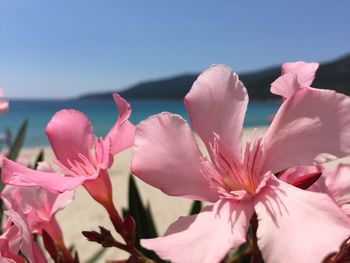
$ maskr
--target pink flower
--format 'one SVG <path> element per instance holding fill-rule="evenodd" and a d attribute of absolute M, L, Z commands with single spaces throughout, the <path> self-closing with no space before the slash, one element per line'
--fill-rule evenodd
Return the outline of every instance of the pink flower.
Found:
<path fill-rule="evenodd" d="M 9 102 L 8 100 L 4 98 L 4 94 L 2 88 L 0 88 L 0 114 L 3 114 L 7 112 L 9 107 Z"/>
<path fill-rule="evenodd" d="M 131 113 L 130 105 L 122 98 L 118 94 L 114 94 L 113 97 L 119 112 L 117 121 L 104 139 L 94 137 L 91 124 L 85 115 L 79 111 L 71 110 L 62 110 L 56 113 L 48 124 L 46 129 L 46 133 L 56 157 L 56 164 L 61 167 L 67 176 L 59 173 L 36 171 L 29 169 L 7 159 L 3 160 L 3 170 L 2 177 L 5 184 L 24 186 L 40 186 L 52 192 L 60 193 L 74 189 L 80 185 L 83 184 L 92 197 L 103 205 L 110 205 L 112 201 L 112 187 L 107 170 L 113 163 L 113 155 L 129 147 L 133 144 L 134 136 L 134 127 L 128 120 Z"/>
<path fill-rule="evenodd" d="M 62 234 L 55 217 L 55 213 L 63 208 L 73 200 L 74 191 L 67 191 L 61 194 L 52 193 L 41 187 L 30 187 L 10 186 L 6 186 L 1 194 L 2 199 L 5 201 L 6 209 L 11 209 L 14 204 L 19 207 L 25 216 L 32 232 L 42 235 L 42 230 L 46 230 L 55 241 L 63 242 Z"/>
<path fill-rule="evenodd" d="M 250 220 L 255 212 L 259 222 L 257 231 L 258 245 L 266 262 L 319 262 L 330 252 L 337 250 L 342 241 L 350 235 L 350 221 L 327 195 L 302 190 L 277 179 L 275 174 L 288 168 L 298 165 L 312 165 L 319 156 L 325 153 L 340 157 L 350 153 L 350 98 L 332 91 L 309 88 L 300 88 L 287 99 L 283 103 L 264 137 L 247 144 L 242 152 L 241 140 L 243 123 L 248 102 L 247 90 L 232 70 L 222 65 L 215 65 L 201 74 L 185 98 L 185 104 L 194 129 L 205 144 L 209 154 L 211 162 L 200 153 L 190 128 L 186 121 L 179 116 L 168 113 L 161 113 L 142 122 L 137 126 L 131 172 L 142 180 L 169 195 L 189 198 L 214 203 L 204 208 L 197 216 L 181 217 L 168 228 L 163 237 L 143 240 L 141 244 L 146 248 L 156 251 L 162 258 L 177 262 L 220 262 L 229 250 L 237 248 L 246 241 L 246 235 Z"/>
<path fill-rule="evenodd" d="M 47 261 L 44 255 L 37 244 L 34 240 L 28 225 L 27 224 L 23 214 L 20 211 L 11 209 L 4 213 L 8 216 L 8 220 L 4 227 L 4 233 L 0 237 L 0 262 L 11 263 L 22 263 L 26 262 L 19 254 L 20 251 L 27 258 L 30 263 L 46 263 Z"/>
<path fill-rule="evenodd" d="M 5 204 L 6 209 L 10 210 L 16 207 L 23 213 L 32 233 L 42 235 L 44 229 L 51 237 L 59 248 L 63 251 L 68 251 L 65 246 L 61 229 L 55 217 L 56 212 L 62 209 L 74 199 L 74 191 L 67 191 L 61 194 L 53 193 L 41 187 L 6 186 L 1 193 L 1 196 Z M 38 166 L 38 170 L 52 172 L 52 168 L 48 162 L 40 162 Z"/>

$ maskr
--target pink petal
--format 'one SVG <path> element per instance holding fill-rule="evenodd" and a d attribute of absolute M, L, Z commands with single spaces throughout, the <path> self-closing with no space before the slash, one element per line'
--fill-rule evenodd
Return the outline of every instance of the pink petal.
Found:
<path fill-rule="evenodd" d="M 52 166 L 50 165 L 52 164 L 47 161 L 40 161 L 42 162 L 38 162 L 36 170 L 37 169 L 39 171 L 50 172 L 54 172 Z"/>
<path fill-rule="evenodd" d="M 276 179 L 271 179 L 270 184 L 255 199 L 255 209 L 259 221 L 257 234 L 258 240 L 258 245 L 262 253 L 265 262 L 272 262 L 297 263 L 321 262 L 330 253 L 338 250 L 340 245 L 350 234 L 350 221 L 327 195 L 301 190 L 288 184 Z"/>
<path fill-rule="evenodd" d="M 168 113 L 161 113 L 141 122 L 136 128 L 135 144 L 132 161 L 132 173 L 147 183 L 159 189 L 168 195 L 179 196 L 206 201 L 216 201 L 218 198 L 218 194 L 212 191 L 209 186 L 209 182 L 205 178 L 201 171 L 204 167 L 202 157 L 189 126 L 185 120 L 179 116 Z"/>
<path fill-rule="evenodd" d="M 3 225 L 3 235 L 2 233 L 1 237 L 7 240 L 9 252 L 13 253 L 13 254 L 17 255 L 20 249 L 21 244 L 22 240 L 21 234 L 17 226 L 13 224 L 12 220 L 8 217 L 6 222 L 5 225 L 4 227 Z"/>
<path fill-rule="evenodd" d="M 61 194 L 56 194 L 49 191 L 41 187 L 32 187 L 10 186 L 6 186 L 1 193 L 1 197 L 5 202 L 7 209 L 12 209 L 17 206 L 24 214 L 27 222 L 32 232 L 41 234 L 43 227 L 52 224 L 51 222 L 54 220 L 54 214 L 60 209 L 64 208 L 68 203 L 72 201 L 74 191 L 67 191 Z"/>
<path fill-rule="evenodd" d="M 322 162 L 327 160 L 318 158 L 324 154 L 340 157 L 345 156 L 350 153 L 350 98 L 344 95 L 328 90 L 323 90 L 308 88 L 302 88 L 282 104 L 266 134 L 263 141 L 266 156 L 265 171 L 270 170 L 274 173 L 281 171 L 296 165 L 312 165 L 315 161 Z"/>
<path fill-rule="evenodd" d="M 300 62 L 287 63 L 283 64 L 282 67 L 282 75 L 286 74 L 287 73 L 292 73 L 296 74 L 299 83 L 301 87 L 309 87 L 312 83 L 315 77 L 316 72 L 320 64 L 316 63 L 310 63 L 299 61 Z"/>
<path fill-rule="evenodd" d="M 320 177 L 322 173 L 321 168 L 321 167 L 317 165 L 312 165 L 314 166 L 295 166 L 284 171 L 279 177 L 279 179 L 292 185 L 304 190 L 307 189 L 317 181 Z"/>
<path fill-rule="evenodd" d="M 79 154 L 85 155 L 84 156 L 89 159 L 93 138 L 92 126 L 86 116 L 81 112 L 74 110 L 61 110 L 54 115 L 46 128 L 46 133 L 56 157 L 65 167 L 71 167 L 67 161 L 68 159 L 72 162 L 82 159 Z"/>
<path fill-rule="evenodd" d="M 0 114 L 3 114 L 7 112 L 9 107 L 9 101 L 5 99 L 0 99 Z"/>
<path fill-rule="evenodd" d="M 251 203 L 236 202 L 223 200 L 216 203 L 214 206 L 208 207 L 196 215 L 185 217 L 181 217 L 169 227 L 163 237 L 152 239 L 147 239 L 141 240 L 141 245 L 148 249 L 154 250 L 159 256 L 172 262 L 190 263 L 197 262 L 205 263 L 220 262 L 231 249 L 237 248 L 246 241 L 246 234 L 249 223 L 254 211 Z"/>
<path fill-rule="evenodd" d="M 21 186 L 40 186 L 48 190 L 56 193 L 60 193 L 64 192 L 68 190 L 73 190 L 82 184 L 86 180 L 90 180 L 96 178 L 96 176 L 77 176 L 73 177 L 65 176 L 62 174 L 57 173 L 43 172 L 30 169 L 8 159 L 4 158 L 2 165 L 2 180 L 4 184 L 14 185 Z"/>
<path fill-rule="evenodd" d="M 0 88 L 0 114 L 3 114 L 7 112 L 9 107 L 9 101 L 6 99 L 1 97 L 5 96 L 4 95 L 3 90 L 4 89 Z"/>
<path fill-rule="evenodd" d="M 332 198 L 336 203 L 343 211 L 346 215 L 350 217 L 350 165 L 346 164 L 338 164 L 334 169 L 330 170 L 323 170 L 323 174 L 322 176 L 312 189 L 312 190 L 325 193 L 332 197 Z"/>
<path fill-rule="evenodd" d="M 108 170 L 113 164 L 114 158 L 110 151 L 111 149 L 111 142 L 108 138 L 108 140 L 104 140 L 101 138 L 95 138 L 94 149 L 95 149 L 94 154 L 95 152 L 95 159 L 94 159 L 100 169 Z"/>
<path fill-rule="evenodd" d="M 18 256 L 17 253 L 13 253 L 9 247 L 9 241 L 5 238 L 2 236 L 0 236 L 0 263 L 25 263 L 24 259 Z"/>
<path fill-rule="evenodd" d="M 57 195 L 55 199 L 54 197 L 54 201 L 51 207 L 51 215 L 53 215 L 60 210 L 61 210 L 64 208 L 73 201 L 75 193 L 75 191 L 66 191 L 62 193 Z M 52 194 L 51 192 L 50 194 Z"/>
<path fill-rule="evenodd" d="M 219 135 L 232 152 L 230 153 L 240 160 L 241 152 L 241 140 L 243 123 L 247 107 L 248 97 L 246 89 L 238 77 L 236 73 L 229 68 L 223 65 L 214 65 L 202 73 L 194 83 L 190 91 L 186 96 L 184 101 L 193 126 L 196 131 L 206 145 L 207 149 L 210 149 L 209 143 L 213 143 L 215 133 Z"/>
<path fill-rule="evenodd" d="M 128 121 L 131 113 L 131 108 L 127 101 L 117 94 L 113 94 L 113 97 L 118 109 L 118 120 L 109 132 L 106 137 L 105 141 L 110 140 L 111 146 L 111 154 L 115 154 L 123 150 L 132 146 L 134 141 L 135 131 L 135 127 L 132 123 Z"/>
<path fill-rule="evenodd" d="M 45 263 L 47 262 L 44 255 L 37 244 L 34 240 L 29 228 L 29 227 L 26 222 L 23 215 L 18 211 L 9 210 L 5 212 L 9 217 L 10 217 L 12 221 L 16 226 L 18 228 L 22 238 L 21 246 L 20 250 L 26 257 L 29 261 L 31 263 Z"/>
<path fill-rule="evenodd" d="M 113 93 L 113 98 L 117 106 L 118 112 L 118 120 L 121 124 L 128 120 L 131 114 L 131 107 L 129 103 L 117 93 Z"/>
<path fill-rule="evenodd" d="M 300 87 L 300 86 L 297 80 L 297 76 L 293 73 L 288 73 L 281 76 L 274 81 L 271 85 L 271 92 L 274 94 L 282 96 L 284 98 L 288 98 L 292 96 Z"/>
<path fill-rule="evenodd" d="M 96 179 L 92 180 L 86 180 L 83 185 L 85 188 L 94 199 L 98 202 L 105 206 L 109 206 L 109 205 L 113 204 L 112 190 L 112 186 L 110 178 L 108 172 L 105 170 L 100 170 L 100 174 L 99 175 Z"/>

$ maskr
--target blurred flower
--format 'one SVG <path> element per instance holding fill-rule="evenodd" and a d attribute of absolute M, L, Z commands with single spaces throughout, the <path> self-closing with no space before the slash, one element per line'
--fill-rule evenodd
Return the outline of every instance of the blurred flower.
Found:
<path fill-rule="evenodd" d="M 350 235 L 350 221 L 327 195 L 302 190 L 277 179 L 274 175 L 291 167 L 299 165 L 313 165 L 316 161 L 323 162 L 334 156 L 340 157 L 350 153 L 350 98 L 332 91 L 300 87 L 282 104 L 265 136 L 247 144 L 242 154 L 241 138 L 244 118 L 248 102 L 247 90 L 232 70 L 222 65 L 215 65 L 201 74 L 185 98 L 185 104 L 194 129 L 205 144 L 212 162 L 202 156 L 192 134 L 190 126 L 180 116 L 167 113 L 158 114 L 142 122 L 137 126 L 132 164 L 132 173 L 149 184 L 172 196 L 178 196 L 215 203 L 206 207 L 197 215 L 181 217 L 167 229 L 163 237 L 142 240 L 142 245 L 157 252 L 160 256 L 173 262 L 220 262 L 229 250 L 237 248 L 246 241 L 246 235 L 251 218 L 255 212 L 258 218 L 257 241 L 265 262 L 319 262 L 329 253 L 335 250 L 346 237 Z"/>
<path fill-rule="evenodd" d="M 47 262 L 44 255 L 40 249 L 38 245 L 34 240 L 28 225 L 23 214 L 15 207 L 15 210 L 11 209 L 4 212 L 9 217 L 3 229 L 4 231 L 0 238 L 0 262 L 9 263 L 21 263 L 27 262 L 20 256 L 20 251 L 26 258 L 31 263 L 43 263 Z"/>
<path fill-rule="evenodd" d="M 6 186 L 1 193 L 1 196 L 4 201 L 6 210 L 10 210 L 16 207 L 23 213 L 32 233 L 42 235 L 42 231 L 45 230 L 55 242 L 56 245 L 62 249 L 65 249 L 62 231 L 55 217 L 55 213 L 62 209 L 74 199 L 74 191 L 67 191 L 61 194 L 53 193 L 41 187 Z M 49 172 L 53 172 L 48 162 L 41 162 L 38 166 L 39 170 L 44 169 Z"/>
<path fill-rule="evenodd" d="M 84 114 L 75 110 L 62 110 L 56 113 L 48 124 L 46 130 L 47 135 L 56 158 L 56 164 L 61 167 L 67 176 L 57 173 L 35 171 L 20 165 L 7 159 L 3 160 L 3 180 L 5 184 L 24 186 L 40 186 L 52 192 L 64 192 L 68 190 L 72 190 L 82 184 L 95 200 L 106 206 L 111 205 L 112 201 L 112 188 L 107 169 L 111 167 L 113 162 L 113 155 L 129 147 L 133 144 L 134 136 L 134 127 L 128 120 L 131 113 L 130 105 L 122 98 L 117 93 L 112 96 L 118 108 L 118 120 L 106 136 L 105 139 L 95 137 L 93 133 L 91 124 Z"/>
<path fill-rule="evenodd" d="M 9 102 L 6 98 L 5 100 L 3 90 L 4 89 L 0 88 L 0 114 L 3 114 L 7 112 L 9 107 Z"/>

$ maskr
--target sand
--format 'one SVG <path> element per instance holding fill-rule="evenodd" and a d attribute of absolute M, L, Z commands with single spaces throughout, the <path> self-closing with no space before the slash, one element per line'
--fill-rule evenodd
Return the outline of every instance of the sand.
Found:
<path fill-rule="evenodd" d="M 114 230 L 104 209 L 90 197 L 83 187 L 76 190 L 75 200 L 63 210 L 57 213 L 57 217 L 64 233 L 64 238 L 67 245 L 74 244 L 78 251 L 82 263 L 101 248 L 95 243 L 89 242 L 82 236 L 81 231 L 86 230 L 97 230 L 99 225 L 106 227 L 107 229 Z M 180 216 L 187 215 L 191 205 L 191 201 L 182 198 L 170 197 L 142 182 L 143 181 L 136 180 L 144 202 L 150 202 L 152 210 L 158 231 L 161 235 L 165 231 L 168 226 Z M 129 149 L 115 156 L 115 161 L 113 166 L 110 170 L 110 175 L 113 187 L 113 194 L 115 203 L 120 212 L 122 207 L 126 207 L 127 201 L 128 177 L 131 159 L 132 149 Z M 105 259 L 121 259 L 126 258 L 128 254 L 118 249 L 110 248 L 98 262 L 104 262 Z M 243 141 L 263 135 L 267 128 L 265 127 L 259 127 L 254 133 L 254 129 L 244 129 Z M 41 148 L 27 148 L 22 150 L 22 154 L 26 156 L 31 160 L 34 160 Z M 49 161 L 53 161 L 53 154 L 49 146 L 44 148 L 45 156 L 45 160 Z M 205 151 L 203 144 L 199 141 L 200 148 Z"/>

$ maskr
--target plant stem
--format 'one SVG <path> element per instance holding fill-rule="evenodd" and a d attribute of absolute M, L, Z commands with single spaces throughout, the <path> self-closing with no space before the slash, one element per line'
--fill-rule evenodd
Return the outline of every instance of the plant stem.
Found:
<path fill-rule="evenodd" d="M 246 256 L 252 253 L 252 248 L 248 246 L 245 250 L 237 254 L 228 261 L 227 263 L 235 263 L 242 259 L 242 257 Z"/>
<path fill-rule="evenodd" d="M 143 255 L 135 246 L 135 232 L 130 235 L 123 227 L 123 221 L 118 212 L 113 202 L 106 205 L 104 205 L 104 206 L 108 213 L 110 217 L 112 223 L 115 229 L 121 236 L 125 242 L 127 244 L 123 244 L 117 241 L 114 242 L 114 246 L 118 248 L 128 252 L 129 253 L 133 256 L 139 259 L 140 262 L 152 262 L 152 261 Z"/>
<path fill-rule="evenodd" d="M 252 254 L 250 262 L 253 263 L 262 263 L 263 261 L 261 253 L 258 247 L 257 240 L 257 233 L 258 223 L 257 216 L 254 212 L 254 214 L 251 220 L 251 236 Z"/>

